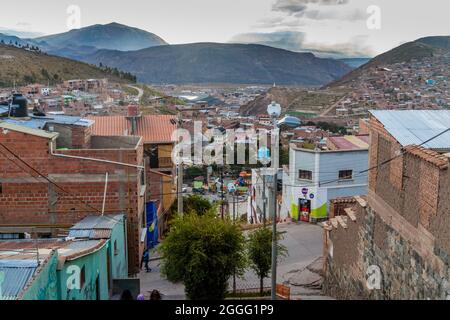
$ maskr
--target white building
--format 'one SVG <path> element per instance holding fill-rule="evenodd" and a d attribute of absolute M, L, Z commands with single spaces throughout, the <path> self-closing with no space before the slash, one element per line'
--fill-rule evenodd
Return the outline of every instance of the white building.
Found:
<path fill-rule="evenodd" d="M 335 137 L 343 140 L 338 142 L 335 150 L 312 150 L 299 148 L 292 144 L 290 148 L 290 165 L 283 168 L 283 194 L 280 214 L 282 219 L 288 218 L 305 221 L 315 221 L 327 218 L 330 200 L 339 197 L 362 195 L 367 193 L 368 176 L 366 171 L 368 167 L 368 144 L 354 136 L 349 136 L 346 141 L 346 137 Z"/>
<path fill-rule="evenodd" d="M 252 182 L 249 199 L 248 218 L 248 223 L 262 223 L 264 219 L 264 204 L 265 202 L 266 222 L 273 216 L 275 208 L 277 209 L 277 216 L 279 216 L 280 206 L 276 208 L 274 204 L 273 182 L 274 172 L 273 168 L 252 169 Z M 281 186 L 282 173 L 282 169 L 279 169 L 277 178 Z M 266 200 L 264 202 L 264 196 Z"/>

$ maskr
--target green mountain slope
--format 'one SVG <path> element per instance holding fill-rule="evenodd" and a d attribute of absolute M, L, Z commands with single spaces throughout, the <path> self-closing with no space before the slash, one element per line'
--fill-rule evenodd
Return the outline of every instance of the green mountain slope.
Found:
<path fill-rule="evenodd" d="M 0 45 L 0 86 L 5 87 L 11 87 L 14 83 L 17 85 L 24 85 L 32 83 L 54 83 L 63 80 L 82 78 L 108 78 L 114 81 L 123 82 L 129 82 L 120 77 L 120 75 L 115 75 L 110 72 L 88 64 L 60 57 L 35 52 L 31 52 L 23 49 L 5 45 Z"/>

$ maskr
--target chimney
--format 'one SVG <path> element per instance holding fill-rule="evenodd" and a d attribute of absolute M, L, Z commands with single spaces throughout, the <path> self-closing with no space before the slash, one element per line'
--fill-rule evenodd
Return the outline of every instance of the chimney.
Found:
<path fill-rule="evenodd" d="M 130 122 L 131 126 L 131 135 L 135 135 L 137 132 L 137 121 L 141 116 L 140 109 L 139 111 L 139 106 L 135 104 L 130 104 L 129 106 L 128 104 L 127 114 L 127 118 Z"/>

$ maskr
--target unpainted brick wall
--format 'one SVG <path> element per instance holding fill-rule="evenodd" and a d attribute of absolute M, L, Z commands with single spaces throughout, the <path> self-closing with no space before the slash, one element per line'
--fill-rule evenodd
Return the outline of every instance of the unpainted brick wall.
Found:
<path fill-rule="evenodd" d="M 0 142 L 4 144 L 29 165 L 58 185 L 51 184 L 0 146 L 0 182 L 2 186 L 0 196 L 0 224 L 41 224 L 72 225 L 88 215 L 98 214 L 102 207 L 105 182 L 105 173 L 109 172 L 109 179 L 106 203 L 106 213 L 118 213 L 123 212 L 127 213 L 128 233 L 129 271 L 133 273 L 138 271 L 141 249 L 140 236 L 140 231 L 144 224 L 143 217 L 145 197 L 140 197 L 140 183 L 137 169 L 118 165 L 84 160 L 60 158 L 50 154 L 49 139 L 13 131 L 9 131 L 6 135 L 0 135 Z M 63 154 L 108 160 L 133 164 L 142 164 L 142 146 L 136 150 L 132 149 L 110 150 L 93 150 L 85 149 L 77 150 L 57 151 Z"/>

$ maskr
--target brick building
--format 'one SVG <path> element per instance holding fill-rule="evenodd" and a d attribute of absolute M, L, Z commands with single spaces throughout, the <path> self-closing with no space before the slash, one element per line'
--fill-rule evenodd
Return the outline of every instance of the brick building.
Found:
<path fill-rule="evenodd" d="M 14 229 L 44 237 L 56 236 L 89 215 L 99 215 L 102 211 L 106 178 L 108 172 L 108 180 L 106 192 L 105 213 L 119 214 L 126 214 L 127 226 L 129 272 L 133 274 L 138 271 L 140 257 L 143 251 L 143 235 L 145 228 L 145 205 L 146 189 L 142 138 L 133 136 L 109 137 L 91 135 L 93 122 L 75 117 L 63 117 L 55 116 L 21 119 L 0 118 L 0 233 L 7 233 Z"/>
<path fill-rule="evenodd" d="M 369 188 L 367 202 L 359 197 L 356 207 L 344 209 L 347 215 L 334 218 L 325 224 L 325 269 L 326 279 L 324 285 L 325 292 L 338 298 L 403 299 L 446 299 L 450 297 L 449 259 L 450 247 L 450 134 L 450 111 L 373 111 L 369 120 L 371 141 L 369 156 L 369 167 L 374 169 L 369 171 Z"/>

